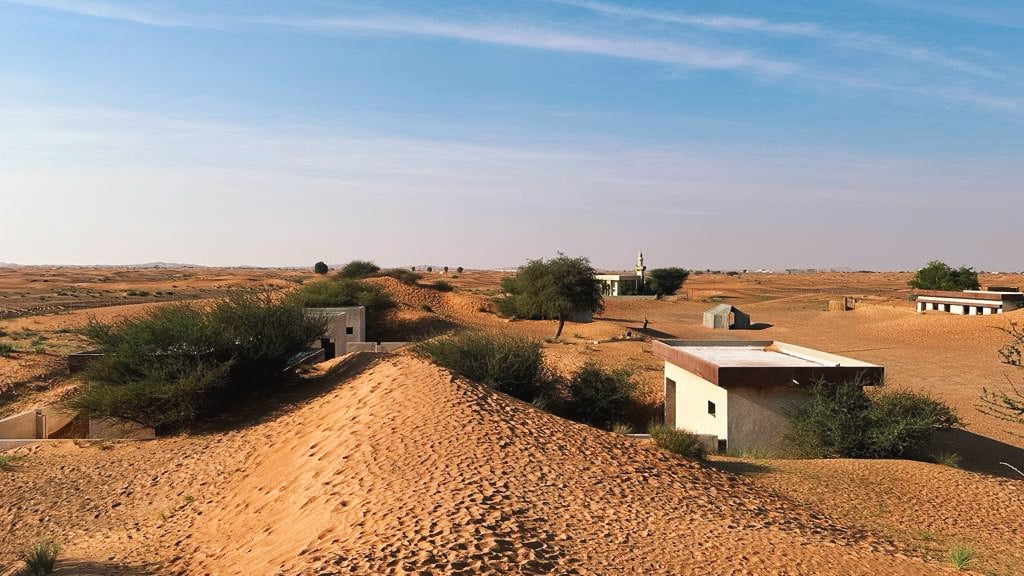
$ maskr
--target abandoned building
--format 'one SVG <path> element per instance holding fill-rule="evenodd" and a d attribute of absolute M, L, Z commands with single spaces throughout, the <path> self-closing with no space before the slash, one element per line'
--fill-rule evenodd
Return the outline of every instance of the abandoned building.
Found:
<path fill-rule="evenodd" d="M 328 321 L 328 327 L 326 332 L 316 344 L 323 348 L 325 360 L 344 355 L 349 352 L 349 343 L 360 343 L 365 342 L 366 334 L 366 309 L 362 306 L 345 307 L 305 308 L 307 314 L 316 314 L 325 316 Z"/>
<path fill-rule="evenodd" d="M 703 323 L 704 327 L 715 329 L 748 329 L 751 327 L 750 316 L 734 306 L 727 304 L 719 304 L 703 313 Z"/>
<path fill-rule="evenodd" d="M 1000 287 L 991 287 L 985 290 L 946 291 L 920 290 L 916 292 L 917 312 L 938 311 L 961 315 L 984 315 L 999 314 L 1024 307 L 1024 294 L 1017 289 Z"/>
<path fill-rule="evenodd" d="M 884 367 L 777 341 L 708 341 L 664 340 L 652 342 L 652 352 L 664 360 L 665 424 L 670 427 L 684 429 L 701 436 L 705 443 L 721 451 L 776 450 L 784 446 L 788 424 L 787 413 L 791 408 L 808 398 L 807 386 L 820 380 L 832 383 L 841 383 L 860 378 L 865 383 L 882 382 Z"/>
<path fill-rule="evenodd" d="M 610 297 L 614 297 L 632 295 L 639 295 L 644 293 L 645 277 L 646 266 L 644 264 L 644 257 L 642 252 L 640 252 L 632 274 L 628 273 L 610 274 L 599 274 L 594 276 L 602 285 L 602 295 Z"/>

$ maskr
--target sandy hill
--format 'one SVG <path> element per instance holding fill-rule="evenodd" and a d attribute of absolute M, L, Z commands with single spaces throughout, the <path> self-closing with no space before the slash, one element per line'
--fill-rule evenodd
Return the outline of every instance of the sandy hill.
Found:
<path fill-rule="evenodd" d="M 944 569 L 863 531 L 853 530 L 737 476 L 666 454 L 651 444 L 568 422 L 410 356 L 390 356 L 327 378 L 330 390 L 268 421 L 233 432 L 108 447 L 66 444 L 33 448 L 13 473 L 5 473 L 0 511 L 10 529 L 0 535 L 2 559 L 40 534 L 54 534 L 66 547 L 61 574 L 516 574 L 941 574 Z"/>

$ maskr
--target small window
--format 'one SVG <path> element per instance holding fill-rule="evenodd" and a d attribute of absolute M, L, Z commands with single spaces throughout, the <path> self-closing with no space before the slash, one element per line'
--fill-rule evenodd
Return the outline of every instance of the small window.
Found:
<path fill-rule="evenodd" d="M 350 335 L 354 334 L 354 328 L 352 327 L 346 327 L 346 334 L 348 335 Z"/>
<path fill-rule="evenodd" d="M 708 414 L 714 416 L 716 413 L 716 406 L 714 402 L 708 401 L 707 406 L 707 408 Z"/>

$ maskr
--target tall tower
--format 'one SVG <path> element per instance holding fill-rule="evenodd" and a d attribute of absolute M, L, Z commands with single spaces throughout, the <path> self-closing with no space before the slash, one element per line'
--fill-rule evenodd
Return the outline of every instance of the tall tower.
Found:
<path fill-rule="evenodd" d="M 642 285 L 644 279 L 646 268 L 644 264 L 644 257 L 642 251 L 638 252 L 637 262 L 634 270 L 635 272 L 636 276 L 640 277 L 640 281 Z"/>

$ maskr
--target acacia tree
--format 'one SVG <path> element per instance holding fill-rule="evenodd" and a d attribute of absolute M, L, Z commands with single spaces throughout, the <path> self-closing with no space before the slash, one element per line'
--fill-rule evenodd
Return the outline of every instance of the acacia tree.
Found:
<path fill-rule="evenodd" d="M 1008 389 L 983 389 L 978 408 L 982 412 L 1005 421 L 1024 424 L 1024 389 L 1008 378 Z M 1004 330 L 1011 336 L 1011 341 L 999 351 L 1002 363 L 1024 370 L 1024 327 L 1016 323 L 1011 323 L 1010 328 Z"/>
<path fill-rule="evenodd" d="M 576 315 L 597 312 L 604 308 L 600 282 L 596 280 L 594 269 L 586 257 L 569 257 L 559 253 L 558 257 L 547 260 L 542 259 L 532 260 L 520 268 L 516 276 L 505 280 L 502 284 L 507 293 L 514 311 L 520 317 L 558 320 L 558 326 L 554 338 L 559 338 L 567 320 Z"/>
<path fill-rule="evenodd" d="M 690 272 L 684 269 L 675 267 L 654 269 L 649 272 L 646 282 L 646 287 L 648 292 L 659 295 L 671 295 L 675 294 L 689 276 Z"/>
<path fill-rule="evenodd" d="M 907 283 L 910 287 L 916 289 L 939 290 L 958 291 L 979 289 L 978 273 L 970 267 L 962 266 L 956 270 L 943 262 L 935 260 L 930 262 L 916 272 L 914 278 Z"/>

